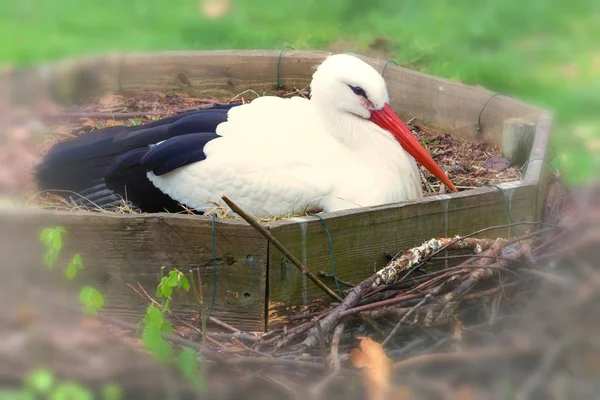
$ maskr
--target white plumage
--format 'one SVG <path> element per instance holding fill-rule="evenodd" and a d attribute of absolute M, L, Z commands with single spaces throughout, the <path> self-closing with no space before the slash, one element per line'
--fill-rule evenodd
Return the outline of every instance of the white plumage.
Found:
<path fill-rule="evenodd" d="M 311 99 L 296 98 L 262 97 L 229 111 L 227 121 L 220 124 L 216 131 L 221 137 L 208 142 L 204 148 L 205 160 L 184 166 L 159 177 L 151 171 L 146 174 L 154 185 L 172 198 L 195 210 L 211 210 L 225 194 L 246 210 L 258 217 L 296 213 L 306 210 L 322 209 L 327 212 L 351 208 L 399 202 L 422 196 L 419 172 L 414 158 L 404 150 L 394 134 L 370 120 L 371 115 L 389 103 L 388 93 L 383 78 L 370 66 L 358 58 L 342 54 L 329 57 L 315 72 L 311 86 Z"/>

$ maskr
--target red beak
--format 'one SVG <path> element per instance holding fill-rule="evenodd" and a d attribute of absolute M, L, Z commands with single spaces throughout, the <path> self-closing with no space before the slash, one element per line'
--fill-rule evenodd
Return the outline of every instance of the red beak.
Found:
<path fill-rule="evenodd" d="M 371 115 L 370 120 L 382 128 L 390 132 L 400 144 L 415 160 L 419 162 L 450 189 L 456 192 L 457 190 L 446 174 L 442 170 L 439 165 L 435 162 L 425 148 L 419 142 L 409 129 L 397 116 L 387 103 L 381 110 L 371 111 Z"/>

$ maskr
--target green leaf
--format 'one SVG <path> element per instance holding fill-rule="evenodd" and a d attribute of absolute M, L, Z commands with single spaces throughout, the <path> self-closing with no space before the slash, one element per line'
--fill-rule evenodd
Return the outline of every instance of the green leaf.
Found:
<path fill-rule="evenodd" d="M 66 233 L 65 232 L 64 228 L 60 226 L 53 228 L 47 228 L 43 229 L 40 235 L 40 239 L 46 247 L 51 247 L 58 250 L 62 249 L 62 233 Z"/>
<path fill-rule="evenodd" d="M 187 347 L 183 347 L 177 359 L 177 365 L 180 372 L 184 378 L 198 390 L 203 390 L 205 387 L 205 380 L 198 367 L 199 357 L 198 353 L 194 349 Z"/>
<path fill-rule="evenodd" d="M 148 306 L 146 310 L 146 314 L 144 318 L 144 322 L 149 325 L 155 325 L 160 327 L 162 325 L 164 317 L 160 309 L 153 304 L 152 304 Z"/>
<path fill-rule="evenodd" d="M 145 325 L 142 335 L 142 341 L 148 350 L 155 352 L 159 344 L 162 339 L 162 334 L 161 327 L 157 325 Z"/>
<path fill-rule="evenodd" d="M 56 250 L 60 250 L 62 247 L 62 237 L 61 232 L 57 231 L 56 230 L 52 238 L 52 248 Z"/>
<path fill-rule="evenodd" d="M 120 386 L 116 384 L 107 384 L 103 387 L 102 392 L 102 399 L 105 400 L 119 400 L 122 398 L 122 394 Z"/>
<path fill-rule="evenodd" d="M 54 377 L 51 371 L 47 369 L 38 369 L 33 371 L 27 375 L 25 384 L 27 388 L 32 390 L 37 393 L 44 394 L 48 392 L 54 383 Z"/>
<path fill-rule="evenodd" d="M 177 359 L 177 365 L 181 373 L 186 379 L 191 377 L 198 372 L 197 357 L 197 352 L 193 349 L 189 347 L 183 347 Z"/>
<path fill-rule="evenodd" d="M 59 384 L 52 392 L 48 398 L 48 399 L 53 400 L 94 400 L 93 393 L 82 385 L 72 382 L 65 382 Z"/>
<path fill-rule="evenodd" d="M 170 342 L 167 341 L 163 339 L 161 339 L 159 343 L 154 352 L 157 359 L 162 362 L 170 362 L 173 358 L 173 348 Z"/>
<path fill-rule="evenodd" d="M 182 274 L 181 277 L 181 286 L 185 291 L 189 291 L 190 287 L 190 284 L 188 280 L 185 275 Z"/>
<path fill-rule="evenodd" d="M 65 276 L 66 274 L 67 279 L 71 280 L 75 278 L 78 272 L 78 270 L 83 269 L 85 268 L 82 260 L 80 255 L 76 254 L 71 261 L 65 271 Z"/>
<path fill-rule="evenodd" d="M 172 293 L 172 288 L 168 283 L 168 277 L 162 277 L 160 283 L 157 288 L 157 297 L 162 298 L 166 297 L 170 297 Z"/>
<path fill-rule="evenodd" d="M 155 349 L 158 343 L 162 338 L 162 329 L 161 325 L 146 325 L 142 334 L 142 340 L 148 349 L 149 347 L 150 351 Z"/>
<path fill-rule="evenodd" d="M 173 331 L 173 327 L 168 321 L 164 321 L 162 326 L 161 328 L 163 333 L 166 334 L 171 334 Z"/>
<path fill-rule="evenodd" d="M 40 239 L 45 246 L 47 247 L 51 247 L 52 241 L 52 237 L 54 233 L 54 229 L 52 228 L 46 228 L 42 230 L 40 237 Z"/>
<path fill-rule="evenodd" d="M 86 286 L 81 290 L 80 295 L 80 301 L 84 308 L 85 315 L 96 314 L 102 308 L 104 304 L 104 297 L 99 291 L 92 287 Z"/>
<path fill-rule="evenodd" d="M 180 286 L 179 285 L 179 274 L 177 270 L 172 270 L 171 272 L 170 270 L 169 276 L 167 279 L 167 285 L 172 288 Z"/>
<path fill-rule="evenodd" d="M 53 268 L 56 262 L 60 252 L 53 248 L 49 248 L 45 256 L 44 261 L 44 265 L 50 270 Z"/>
<path fill-rule="evenodd" d="M 167 284 L 166 284 L 162 286 L 162 291 L 163 297 L 170 297 L 172 294 L 172 287 Z"/>
<path fill-rule="evenodd" d="M 66 232 L 61 226 L 53 228 L 47 228 L 43 229 L 40 235 L 40 239 L 43 243 L 47 249 L 46 254 L 44 258 L 44 265 L 48 267 L 49 270 L 52 269 L 57 260 L 61 250 L 62 246 L 62 233 Z"/>

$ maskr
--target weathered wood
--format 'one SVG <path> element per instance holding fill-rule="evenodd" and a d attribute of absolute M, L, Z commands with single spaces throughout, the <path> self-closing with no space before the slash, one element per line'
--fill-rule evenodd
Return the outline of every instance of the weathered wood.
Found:
<path fill-rule="evenodd" d="M 534 221 L 536 211 L 536 185 L 505 184 L 501 186 L 504 193 L 495 188 L 483 188 L 451 195 L 440 195 L 409 202 L 403 205 L 388 205 L 326 214 L 322 216 L 332 237 L 336 273 L 339 279 L 356 283 L 371 275 L 375 271 L 385 266 L 387 259 L 386 254 L 394 254 L 404 248 L 413 247 L 432 237 L 449 236 L 468 233 L 490 226 L 508 224 L 507 205 L 513 222 Z M 328 240 L 320 221 L 315 217 L 303 217 L 269 223 L 269 230 L 314 273 L 321 271 L 331 272 L 330 254 Z M 304 278 L 277 249 L 271 247 L 269 251 L 269 299 L 271 303 L 280 303 L 286 306 L 296 305 L 322 297 L 322 292 L 306 282 Z M 514 236 L 522 230 L 513 228 L 487 232 L 483 237 Z M 330 287 L 335 288 L 334 282 L 328 281 Z"/>
<path fill-rule="evenodd" d="M 548 112 L 544 112 L 540 117 L 536 126 L 536 130 L 531 150 L 526 166 L 524 183 L 537 186 L 536 201 L 536 220 L 542 220 L 544 216 L 544 207 L 548 182 L 548 178 L 551 170 L 549 150 L 550 146 L 550 134 L 553 118 L 552 114 Z"/>
<path fill-rule="evenodd" d="M 260 95 L 271 93 L 276 89 L 279 52 L 269 51 L 229 51 L 187 52 L 173 52 L 138 54 L 110 54 L 99 57 L 80 58 L 56 65 L 50 72 L 40 70 L 35 78 L 40 88 L 48 88 L 53 97 L 63 103 L 78 103 L 102 94 L 119 92 L 132 93 L 155 91 L 165 92 L 174 91 L 187 93 L 193 96 L 202 97 L 230 98 L 246 91 L 252 91 Z M 313 52 L 293 52 L 288 56 L 287 51 L 281 61 L 281 81 L 284 87 L 290 90 L 303 88 L 309 84 L 311 77 L 311 67 L 323 60 L 327 53 Z M 255 94 L 248 92 L 245 98 L 255 98 Z"/>
<path fill-rule="evenodd" d="M 81 274 L 82 282 L 92 284 L 105 295 L 107 312 L 133 322 L 139 321 L 145 310 L 145 303 L 125 285 L 139 282 L 154 297 L 161 274 L 161 267 L 165 267 L 167 273 L 174 266 L 187 273 L 191 269 L 200 268 L 206 304 L 211 305 L 214 285 L 211 224 L 210 218 L 173 215 L 120 215 L 73 212 L 57 212 L 34 210 L 0 210 L 2 225 L 0 230 L 1 258 L 5 266 L 18 269 L 26 277 L 42 276 L 43 249 L 39 239 L 40 231 L 46 227 L 63 226 L 67 231 L 59 264 L 63 269 L 73 254 L 80 253 L 87 268 Z M 263 331 L 265 322 L 265 305 L 267 250 L 267 240 L 239 221 L 215 221 L 215 242 L 217 257 L 217 295 L 212 316 L 243 330 Z M 197 304 L 192 293 L 174 297 L 172 309 L 179 317 L 189 321 L 197 314 Z"/>
<path fill-rule="evenodd" d="M 527 161 L 531 151 L 536 128 L 536 123 L 517 118 L 511 118 L 504 121 L 504 127 L 502 137 L 502 151 L 504 156 L 513 163 L 517 165 L 522 165 Z"/>
<path fill-rule="evenodd" d="M 13 82 L 13 93 L 18 94 L 24 85 L 41 90 L 49 90 L 56 99 L 72 103 L 84 101 L 92 96 L 119 91 L 129 92 L 152 91 L 179 91 L 202 97 L 231 97 L 250 89 L 261 95 L 272 92 L 276 89 L 278 60 L 281 51 L 236 50 L 232 51 L 190 51 L 147 53 L 113 54 L 75 59 L 56 64 L 49 68 L 31 70 Z M 420 124 L 444 130 L 450 133 L 470 138 L 486 138 L 500 145 L 502 137 L 502 127 L 504 119 L 513 117 L 537 119 L 543 110 L 505 96 L 496 96 L 490 100 L 493 92 L 480 87 L 470 86 L 392 65 L 388 65 L 384 76 L 389 88 L 392 108 L 405 120 L 416 117 Z M 287 50 L 281 57 L 281 81 L 286 89 L 303 88 L 309 84 L 314 68 L 328 56 L 331 52 Z M 382 70 L 385 61 L 357 55 L 377 69 Z M 476 128 L 480 114 L 484 133 L 478 133 Z M 247 92 L 247 99 L 255 95 Z"/>
<path fill-rule="evenodd" d="M 301 273 L 312 281 L 334 300 L 341 301 L 341 297 L 339 296 L 329 288 L 318 278 L 313 274 L 292 254 L 284 247 L 281 244 L 264 226 L 234 203 L 227 197 L 224 196 L 222 198 L 231 209 L 234 212 L 240 216 L 245 220 L 256 230 L 263 236 L 295 265 Z"/>

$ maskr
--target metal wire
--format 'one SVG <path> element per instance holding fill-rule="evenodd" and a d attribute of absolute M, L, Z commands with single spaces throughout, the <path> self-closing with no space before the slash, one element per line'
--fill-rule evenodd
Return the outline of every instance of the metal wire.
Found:
<path fill-rule="evenodd" d="M 339 296 L 343 298 L 342 293 L 337 277 L 335 269 L 335 265 L 333 252 L 333 248 L 332 239 L 330 233 L 327 228 L 325 222 L 321 216 L 317 214 L 309 214 L 309 216 L 314 216 L 319 218 L 323 227 L 328 238 L 329 243 L 329 247 L 331 267 L 332 275 L 334 279 Z"/>
<path fill-rule="evenodd" d="M 211 304 L 206 318 L 210 317 L 214 307 L 216 301 L 217 285 L 217 261 L 215 241 L 215 214 L 212 215 L 211 226 L 212 243 L 213 263 L 213 294 Z"/>
<path fill-rule="evenodd" d="M 495 184 L 486 184 L 485 186 L 495 187 L 497 189 L 501 191 L 504 196 L 505 201 L 506 213 L 509 221 L 509 225 L 513 223 L 512 215 L 511 214 L 509 200 L 507 195 L 504 189 L 499 186 Z"/>
<path fill-rule="evenodd" d="M 382 69 L 381 74 L 382 78 L 384 76 L 386 69 L 388 65 L 388 64 L 392 63 L 396 65 L 396 66 L 400 66 L 396 61 L 392 60 L 387 60 Z"/>
<path fill-rule="evenodd" d="M 283 89 L 283 85 L 281 83 L 281 59 L 284 51 L 289 48 L 290 49 L 295 50 L 292 46 L 286 45 L 281 50 L 278 58 L 277 65 L 277 88 L 279 89 Z"/>
<path fill-rule="evenodd" d="M 481 122 L 481 117 L 483 112 L 492 98 L 501 94 L 499 93 L 493 93 L 488 99 L 485 103 L 480 111 L 478 118 L 478 122 L 476 126 L 476 129 L 478 133 L 483 133 L 484 130 L 482 125 Z"/>

